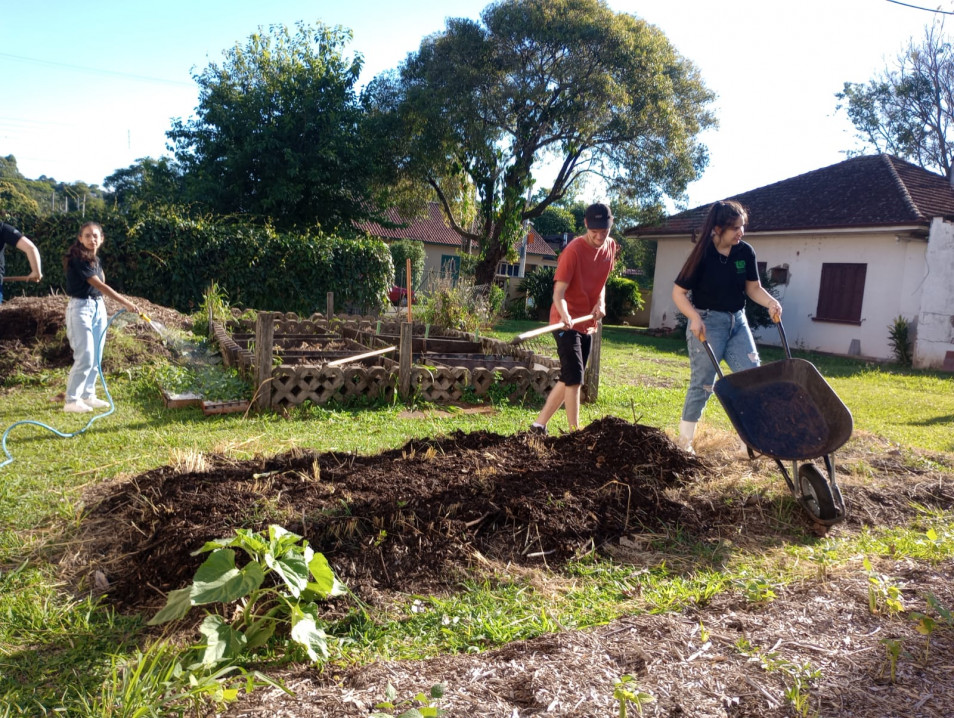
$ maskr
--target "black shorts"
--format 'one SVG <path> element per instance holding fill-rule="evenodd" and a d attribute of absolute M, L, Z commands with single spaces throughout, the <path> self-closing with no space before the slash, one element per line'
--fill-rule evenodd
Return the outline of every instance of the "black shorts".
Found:
<path fill-rule="evenodd" d="M 585 368 L 590 352 L 592 340 L 592 335 L 583 333 L 570 329 L 565 329 L 554 332 L 561 366 L 560 379 L 566 386 L 577 386 L 583 384 Z"/>

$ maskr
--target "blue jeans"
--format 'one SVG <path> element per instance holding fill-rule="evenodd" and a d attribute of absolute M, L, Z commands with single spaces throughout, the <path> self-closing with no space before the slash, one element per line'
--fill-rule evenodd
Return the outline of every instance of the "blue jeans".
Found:
<path fill-rule="evenodd" d="M 96 390 L 95 384 L 99 374 L 98 366 L 101 357 L 107 323 L 106 307 L 103 299 L 86 299 L 70 298 L 66 314 L 67 337 L 73 352 L 74 362 L 68 377 L 65 402 L 74 402 L 82 398 L 95 396 Z"/>
<path fill-rule="evenodd" d="M 734 313 L 700 309 L 699 313 L 705 326 L 705 335 L 717 360 L 726 362 L 733 372 L 758 367 L 760 362 L 755 343 L 743 310 Z M 687 342 L 691 371 L 690 383 L 682 413 L 682 420 L 695 423 L 700 419 L 717 377 L 717 372 L 703 345 L 687 327 Z"/>

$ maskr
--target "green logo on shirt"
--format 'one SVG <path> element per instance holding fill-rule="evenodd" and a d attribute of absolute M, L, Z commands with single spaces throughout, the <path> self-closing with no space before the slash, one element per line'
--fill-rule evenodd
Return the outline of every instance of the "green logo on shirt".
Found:
<path fill-rule="evenodd" d="M 737 273 L 744 273 L 746 264 L 744 259 L 742 260 L 738 260 L 734 263 L 737 269 Z"/>

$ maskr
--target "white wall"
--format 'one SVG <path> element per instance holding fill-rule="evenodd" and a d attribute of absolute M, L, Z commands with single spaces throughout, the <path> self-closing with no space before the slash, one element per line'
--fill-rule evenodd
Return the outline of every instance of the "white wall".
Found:
<path fill-rule="evenodd" d="M 747 234 L 745 240 L 753 245 L 759 262 L 766 262 L 768 268 L 785 264 L 789 265 L 789 284 L 777 287 L 783 309 L 783 322 L 790 345 L 794 348 L 848 355 L 854 339 L 859 341 L 861 356 L 889 360 L 894 357 L 889 342 L 889 327 L 897 316 L 902 315 L 911 322 L 917 321 L 924 278 L 926 242 L 914 240 L 899 240 L 895 232 L 772 235 Z M 861 325 L 815 321 L 822 265 L 826 263 L 863 263 L 867 265 Z M 673 328 L 677 321 L 677 312 L 671 298 L 672 284 L 692 246 L 687 238 L 673 239 L 658 239 L 655 281 L 650 320 L 650 328 Z M 768 327 L 757 335 L 760 342 L 778 345 L 778 332 Z"/>
<path fill-rule="evenodd" d="M 942 368 L 948 352 L 954 352 L 954 279 L 954 225 L 937 217 L 932 223 L 926 258 L 926 270 L 924 278 L 920 311 L 918 318 L 914 362 L 915 366 L 923 368 Z"/>

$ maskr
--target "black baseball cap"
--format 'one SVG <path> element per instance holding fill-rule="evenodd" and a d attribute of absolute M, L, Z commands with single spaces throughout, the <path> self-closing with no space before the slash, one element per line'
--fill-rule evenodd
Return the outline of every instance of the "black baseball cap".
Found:
<path fill-rule="evenodd" d="M 603 203 L 595 203 L 586 208 L 584 216 L 587 228 L 592 229 L 607 229 L 613 219 L 613 216 L 609 206 Z"/>

